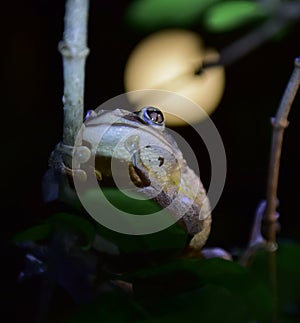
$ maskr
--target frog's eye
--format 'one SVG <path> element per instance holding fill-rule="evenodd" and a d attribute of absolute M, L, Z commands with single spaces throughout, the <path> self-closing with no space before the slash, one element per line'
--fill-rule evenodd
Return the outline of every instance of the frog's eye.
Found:
<path fill-rule="evenodd" d="M 139 117 L 144 121 L 149 124 L 151 125 L 163 127 L 164 125 L 164 117 L 162 112 L 158 109 L 154 107 L 144 107 L 143 109 L 138 112 Z"/>

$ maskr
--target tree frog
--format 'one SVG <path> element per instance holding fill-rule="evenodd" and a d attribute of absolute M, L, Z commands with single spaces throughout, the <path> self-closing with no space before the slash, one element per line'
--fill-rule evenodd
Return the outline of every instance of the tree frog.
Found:
<path fill-rule="evenodd" d="M 163 208 L 167 208 L 171 213 L 192 237 L 189 244 L 192 249 L 200 250 L 206 242 L 210 231 L 211 219 L 210 203 L 200 179 L 188 165 L 174 139 L 165 128 L 164 116 L 160 110 L 154 107 L 144 107 L 140 111 L 132 112 L 123 109 L 92 111 L 88 112 L 80 136 L 80 144 L 89 148 L 91 152 L 91 157 L 95 159 L 93 172 L 95 173 L 100 185 L 112 179 L 120 181 L 123 186 L 133 187 L 147 198 L 152 199 Z M 81 168 L 88 172 L 87 164 L 81 164 Z"/>

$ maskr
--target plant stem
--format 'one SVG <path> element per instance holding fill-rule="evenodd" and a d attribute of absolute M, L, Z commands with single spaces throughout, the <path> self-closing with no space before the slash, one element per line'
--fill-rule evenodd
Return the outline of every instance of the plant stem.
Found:
<path fill-rule="evenodd" d="M 272 222 L 276 221 L 277 193 L 280 159 L 281 154 L 283 137 L 284 129 L 288 126 L 288 122 L 287 118 L 292 104 L 298 89 L 300 82 L 300 58 L 295 58 L 295 67 L 285 91 L 281 101 L 275 118 L 272 118 L 273 133 L 272 140 L 270 160 L 268 181 L 267 188 L 267 204 L 264 219 L 267 222 Z M 269 230 L 268 237 L 268 241 L 276 242 L 276 230 L 271 232 Z"/>
<path fill-rule="evenodd" d="M 87 39 L 87 27 L 89 0 L 67 0 L 65 8 L 64 27 L 63 40 L 59 43 L 58 48 L 62 55 L 63 59 L 64 88 L 63 101 L 64 107 L 63 140 L 63 144 L 72 147 L 74 145 L 77 134 L 82 125 L 83 120 L 84 104 L 83 106 L 84 96 L 85 63 L 89 50 L 86 45 Z M 49 248 L 48 268 L 41 286 L 40 302 L 38 308 L 36 322 L 41 323 L 47 322 L 53 297 L 62 260 L 68 251 L 65 247 L 71 244 L 76 237 L 73 233 L 56 230 L 53 235 Z M 72 162 L 71 155 L 62 155 L 65 165 L 71 168 Z"/>
<path fill-rule="evenodd" d="M 295 67 L 288 83 L 281 101 L 278 108 L 275 118 L 272 118 L 273 131 L 270 158 L 267 186 L 267 202 L 263 220 L 266 225 L 266 240 L 270 247 L 269 258 L 270 279 L 270 283 L 274 293 L 275 303 L 277 298 L 277 284 L 276 261 L 276 248 L 277 216 L 276 210 L 277 206 L 277 194 L 280 160 L 282 148 L 283 136 L 285 128 L 288 126 L 288 115 L 292 104 L 300 84 L 300 57 L 295 59 Z M 273 322 L 277 321 L 275 316 Z"/>
<path fill-rule="evenodd" d="M 65 11 L 63 40 L 59 43 L 58 48 L 62 55 L 63 59 L 64 88 L 63 101 L 64 106 L 63 143 L 66 145 L 73 146 L 78 132 L 82 126 L 84 107 L 83 103 L 84 99 L 84 89 L 85 67 L 86 58 L 89 52 L 86 44 L 87 42 L 87 26 L 88 16 L 89 0 L 67 0 L 66 3 Z M 63 156 L 65 164 L 71 168 L 71 157 Z"/>

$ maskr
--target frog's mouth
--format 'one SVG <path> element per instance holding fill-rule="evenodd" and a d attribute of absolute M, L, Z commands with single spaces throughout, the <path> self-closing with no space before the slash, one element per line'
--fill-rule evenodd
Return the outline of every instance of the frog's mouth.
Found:
<path fill-rule="evenodd" d="M 112 173 L 112 158 L 104 156 L 96 156 L 95 161 L 95 170 L 94 172 L 100 186 L 109 187 L 119 187 L 121 182 L 121 188 L 125 189 L 133 185 L 138 188 L 146 187 L 151 185 L 151 182 L 147 176 L 130 162 L 124 160 L 118 159 L 113 159 L 114 169 Z M 117 185 L 116 183 L 115 178 L 119 179 Z"/>
<path fill-rule="evenodd" d="M 144 172 L 134 165 L 134 157 L 137 152 L 132 152 L 131 159 L 114 158 L 114 157 L 97 154 L 95 155 L 94 164 L 93 163 L 93 157 L 87 163 L 81 164 L 81 168 L 86 172 L 88 176 L 95 176 L 98 182 L 99 186 L 108 187 L 118 187 L 123 189 L 127 189 L 129 187 L 141 188 L 146 187 L 151 185 L 151 181 L 147 175 L 147 169 Z M 92 149 L 91 144 L 87 141 L 83 141 L 81 145 L 87 146 L 91 151 Z M 158 164 L 163 165 L 163 160 L 160 160 Z M 116 185 L 116 181 L 118 182 Z"/>

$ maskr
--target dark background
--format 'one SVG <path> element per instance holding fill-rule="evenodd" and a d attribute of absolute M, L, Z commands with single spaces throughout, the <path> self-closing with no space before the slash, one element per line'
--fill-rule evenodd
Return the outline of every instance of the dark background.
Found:
<path fill-rule="evenodd" d="M 20 290 L 14 280 L 22 266 L 22 253 L 7 242 L 12 234 L 37 223 L 47 213 L 41 200 L 40 180 L 47 169 L 47 160 L 56 143 L 62 139 L 62 62 L 56 46 L 62 37 L 63 27 L 64 1 L 28 0 L 7 3 L 1 12 L 2 46 L 1 90 L 2 118 L 2 177 L 1 227 L 2 261 L 1 285 L 4 291 L 0 305 L 12 315 L 30 316 L 34 311 L 36 293 L 30 286 Z M 271 135 L 270 117 L 275 114 L 282 95 L 293 68 L 294 58 L 300 54 L 299 45 L 300 23 L 287 28 L 286 33 L 269 41 L 226 69 L 227 79 L 225 93 L 221 103 L 212 117 L 223 139 L 228 161 L 227 179 L 224 191 L 219 203 L 213 213 L 214 218 L 212 231 L 207 245 L 228 248 L 246 246 L 255 209 L 259 201 L 265 197 L 265 192 Z M 87 61 L 86 72 L 85 109 L 93 109 L 108 99 L 124 92 L 123 74 L 126 61 L 135 45 L 146 36 L 147 32 L 135 30 L 124 23 L 123 16 L 128 1 L 101 1 L 91 0 L 90 8 L 88 45 L 91 51 Z M 290 125 L 285 133 L 281 165 L 278 196 L 280 200 L 281 230 L 279 238 L 300 239 L 299 203 L 300 193 L 300 149 L 299 145 L 300 133 L 300 102 L 298 94 L 289 115 Z M 219 35 L 208 34 L 200 25 L 189 28 L 201 33 L 208 45 L 220 50 L 243 34 L 247 29 Z M 205 185 L 209 184 L 210 169 L 207 157 L 199 158 L 202 179 Z M 177 130 L 185 136 L 198 155 L 205 152 L 193 139 L 191 129 Z"/>

